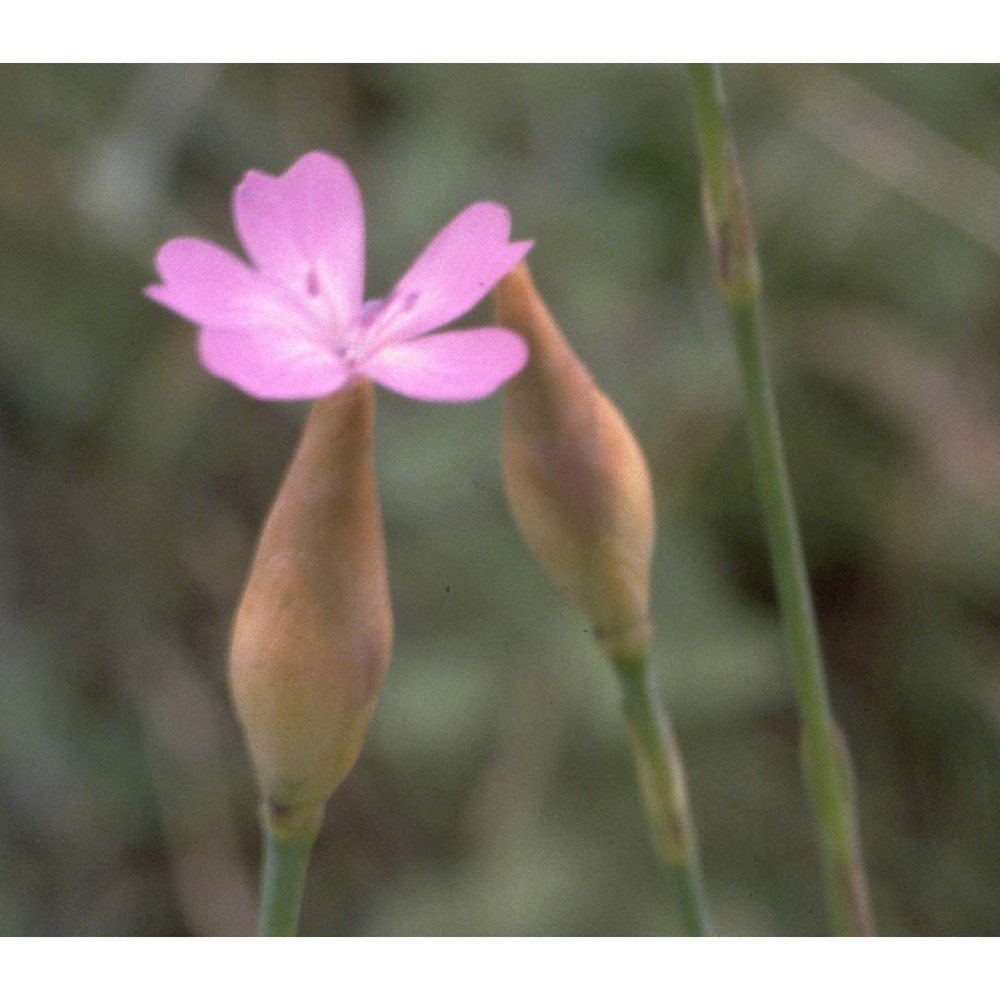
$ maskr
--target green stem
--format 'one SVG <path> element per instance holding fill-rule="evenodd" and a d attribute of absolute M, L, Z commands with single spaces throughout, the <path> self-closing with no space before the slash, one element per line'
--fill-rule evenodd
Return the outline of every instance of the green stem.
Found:
<path fill-rule="evenodd" d="M 266 808 L 262 812 L 262 830 L 264 845 L 264 854 L 259 915 L 259 936 L 296 936 L 301 903 L 309 860 L 317 829 L 298 829 L 280 822 L 281 815 L 272 820 L 271 811 Z"/>
<path fill-rule="evenodd" d="M 774 398 L 763 350 L 759 271 L 750 218 L 725 105 L 721 75 L 716 66 L 698 65 L 688 67 L 704 173 L 705 214 L 714 256 L 716 276 L 736 342 L 747 397 L 749 434 L 756 478 L 768 536 L 777 591 L 787 637 L 802 728 L 802 758 L 804 775 L 819 833 L 828 906 L 836 934 L 873 934 L 873 929 L 857 824 L 849 751 L 832 715 L 815 617 Z"/>
<path fill-rule="evenodd" d="M 697 936 L 711 934 L 704 892 L 695 832 L 679 750 L 666 714 L 658 704 L 653 692 L 648 668 L 644 658 L 612 661 L 622 688 L 624 708 L 632 751 L 654 847 L 677 905 L 684 934 Z"/>

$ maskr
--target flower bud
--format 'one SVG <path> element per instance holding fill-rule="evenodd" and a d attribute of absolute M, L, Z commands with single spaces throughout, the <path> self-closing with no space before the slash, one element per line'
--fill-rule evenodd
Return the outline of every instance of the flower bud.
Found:
<path fill-rule="evenodd" d="M 529 363 L 504 389 L 503 468 L 509 505 L 526 542 L 556 585 L 567 591 L 591 621 L 610 658 L 623 661 L 644 654 L 652 634 L 648 605 L 649 579 L 655 531 L 653 494 L 648 468 L 639 445 L 619 411 L 603 393 L 565 339 L 535 287 L 526 264 L 521 264 L 500 281 L 494 292 L 498 322 L 524 336 L 531 351 Z"/>
<path fill-rule="evenodd" d="M 358 377 L 341 391 L 313 403 L 299 446 L 263 529 L 234 626 L 230 658 L 230 684 L 269 822 L 290 832 L 316 832 L 327 800 L 356 761 L 391 653 L 392 622 L 383 533 L 373 465 L 374 392 L 371 383 Z"/>

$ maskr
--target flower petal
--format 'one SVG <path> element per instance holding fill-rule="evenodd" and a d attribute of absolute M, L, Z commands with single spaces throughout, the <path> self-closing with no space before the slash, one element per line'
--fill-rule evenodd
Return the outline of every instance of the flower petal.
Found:
<path fill-rule="evenodd" d="M 532 241 L 509 243 L 510 217 L 506 208 L 498 204 L 484 202 L 472 205 L 457 216 L 440 231 L 397 284 L 384 303 L 382 316 L 375 321 L 371 334 L 376 343 L 402 342 L 437 328 L 461 316 L 475 305 L 531 249 Z"/>
<path fill-rule="evenodd" d="M 250 170 L 234 191 L 233 208 L 236 228 L 247 253 L 263 273 L 275 279 L 302 299 L 321 295 L 329 307 L 329 318 L 335 329 L 343 329 L 355 319 L 363 301 L 365 239 L 363 206 L 359 189 L 345 162 L 320 151 L 305 154 L 279 178 Z"/>
<path fill-rule="evenodd" d="M 528 347 L 520 336 L 504 328 L 486 327 L 468 330 L 429 335 L 418 339 L 388 345 L 358 366 L 358 370 L 380 384 L 401 394 L 426 401 L 453 402 L 473 400 L 487 396 L 523 367 L 528 357 Z"/>
<path fill-rule="evenodd" d="M 163 283 L 145 288 L 146 294 L 155 301 L 197 324 L 225 327 L 239 327 L 262 324 L 283 326 L 290 331 L 298 331 L 304 336 L 318 336 L 308 317 L 285 290 L 260 276 L 241 260 L 217 245 L 197 238 L 179 238 L 168 241 L 157 254 L 156 265 Z"/>
<path fill-rule="evenodd" d="M 210 327 L 201 330 L 199 341 L 199 355 L 204 366 L 215 375 L 231 382 L 248 394 L 263 399 L 312 399 L 330 394 L 345 384 L 350 374 L 345 364 L 331 351 L 315 343 L 292 336 L 282 327 L 260 327 L 230 329 Z"/>

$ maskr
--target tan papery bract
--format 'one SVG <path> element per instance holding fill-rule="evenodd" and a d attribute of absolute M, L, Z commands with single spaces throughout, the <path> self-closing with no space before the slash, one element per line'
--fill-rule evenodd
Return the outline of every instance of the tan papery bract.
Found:
<path fill-rule="evenodd" d="M 292 828 L 318 827 L 325 803 L 357 759 L 391 653 L 392 621 L 383 532 L 373 464 L 374 392 L 368 380 L 357 379 L 344 389 L 313 404 L 297 450 L 264 527 L 234 625 L 230 659 L 230 685 L 270 822 Z"/>
<path fill-rule="evenodd" d="M 498 323 L 523 335 L 531 348 L 530 362 L 504 389 L 503 463 L 506 490 L 511 509 L 526 542 L 558 587 L 565 588 L 592 622 L 609 655 L 620 660 L 644 654 L 652 633 L 648 607 L 650 570 L 655 532 L 653 492 L 647 464 L 637 441 L 619 411 L 603 393 L 565 339 L 533 283 L 527 265 L 521 264 L 500 281 L 494 292 Z"/>

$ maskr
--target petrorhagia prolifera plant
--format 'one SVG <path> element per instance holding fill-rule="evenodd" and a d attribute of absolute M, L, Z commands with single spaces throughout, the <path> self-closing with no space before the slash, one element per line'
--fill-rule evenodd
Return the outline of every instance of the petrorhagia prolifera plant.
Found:
<path fill-rule="evenodd" d="M 372 458 L 375 382 L 417 400 L 455 402 L 485 397 L 523 366 L 528 354 L 521 336 L 498 326 L 434 333 L 469 310 L 529 251 L 531 242 L 510 242 L 510 216 L 504 206 L 485 202 L 471 205 L 443 228 L 384 299 L 364 301 L 364 218 L 360 190 L 345 163 L 329 154 L 312 151 L 277 177 L 251 170 L 233 192 L 235 226 L 252 265 L 204 239 L 182 238 L 166 242 L 156 257 L 161 283 L 147 289 L 148 296 L 199 326 L 199 352 L 206 369 L 259 399 L 315 399 L 293 461 L 262 531 L 234 626 L 230 652 L 230 686 L 259 785 L 265 849 L 260 912 L 261 934 L 295 934 L 308 861 L 326 804 L 357 758 L 391 654 L 392 620 L 381 519 Z"/>

